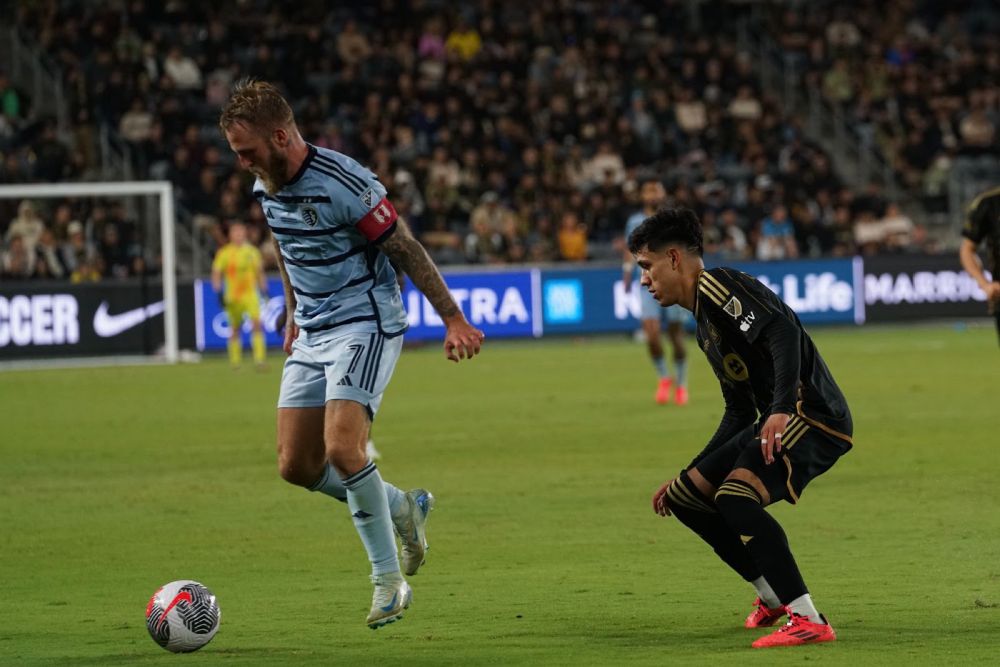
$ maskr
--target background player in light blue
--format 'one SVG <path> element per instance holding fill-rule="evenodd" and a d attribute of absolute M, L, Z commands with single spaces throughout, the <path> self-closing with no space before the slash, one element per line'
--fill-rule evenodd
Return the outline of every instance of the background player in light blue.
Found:
<path fill-rule="evenodd" d="M 291 108 L 273 85 L 246 79 L 237 84 L 222 113 L 219 124 L 240 165 L 258 177 L 253 190 L 262 205 L 274 239 L 287 305 L 284 349 L 289 356 L 284 367 L 277 411 L 277 441 L 279 472 L 286 481 L 346 502 L 372 565 L 373 601 L 366 623 L 374 629 L 401 618 L 413 594 L 402 575 L 393 530 L 401 536 L 403 571 L 414 575 L 423 562 L 426 548 L 425 523 L 434 498 L 423 488 L 406 493 L 384 481 L 364 450 L 371 426 L 400 353 L 407 322 L 390 256 L 426 296 L 446 325 L 445 355 L 455 362 L 478 354 L 484 335 L 466 321 L 429 256 L 397 214 L 378 178 L 346 155 L 308 145 L 300 135 Z"/>
<path fill-rule="evenodd" d="M 664 308 L 644 289 L 638 287 L 641 310 L 641 321 L 649 352 L 658 376 L 658 382 L 655 399 L 660 405 L 671 401 L 671 389 L 674 388 L 674 400 L 679 406 L 688 403 L 686 349 L 684 341 L 684 326 L 689 317 L 686 310 L 676 305 Z M 651 216 L 666 203 L 666 192 L 661 181 L 654 177 L 645 177 L 640 184 L 640 200 L 643 208 L 628 218 L 625 230 L 625 253 L 623 265 L 623 281 L 626 294 L 633 288 L 634 270 L 634 259 L 627 249 L 629 236 L 646 218 Z M 667 365 L 661 340 L 661 335 L 664 327 L 673 350 L 673 376 Z"/>

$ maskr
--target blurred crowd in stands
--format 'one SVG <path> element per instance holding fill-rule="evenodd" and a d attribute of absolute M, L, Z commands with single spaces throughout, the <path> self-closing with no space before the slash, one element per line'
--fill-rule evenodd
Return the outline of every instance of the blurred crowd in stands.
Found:
<path fill-rule="evenodd" d="M 797 3 L 794 10 L 776 8 L 771 30 L 809 89 L 817 91 L 830 103 L 838 107 L 866 146 L 877 148 L 888 160 L 902 184 L 932 212 L 946 209 L 949 170 L 956 158 L 984 159 L 995 165 L 1000 157 L 1000 44 L 1000 6 L 993 0 L 962 0 L 951 2 L 896 0 L 888 2 L 836 2 Z"/>
<path fill-rule="evenodd" d="M 252 238 L 274 262 L 265 221 L 217 128 L 218 113 L 234 80 L 249 75 L 278 83 L 291 101 L 305 140 L 351 155 L 380 175 L 396 207 L 440 263 L 553 262 L 619 258 L 625 218 L 638 207 L 637 182 L 650 172 L 663 177 L 671 204 L 692 207 L 704 218 L 707 251 L 729 259 L 764 259 L 935 250 L 935 245 L 873 181 L 860 192 L 846 187 L 823 150 L 803 133 L 802 119 L 788 115 L 761 86 L 752 57 L 740 48 L 737 24 L 748 5 L 704 2 L 693 30 L 688 2 L 627 0 L 522 3 L 380 0 L 370 3 L 277 2 L 272 0 L 65 2 L 21 0 L 15 22 L 60 66 L 74 123 L 69 136 L 60 137 L 52 120 L 32 118 L 29 99 L 0 73 L 0 183 L 94 178 L 98 175 L 97 136 L 101 123 L 113 126 L 130 147 L 138 177 L 170 180 L 176 186 L 182 225 L 218 245 L 230 221 L 247 221 Z M 947 157 L 959 151 L 996 151 L 998 49 L 979 47 L 982 34 L 962 11 L 967 1 L 934 18 L 914 0 L 884 2 L 889 20 L 864 3 L 825 3 L 806 13 L 803 3 L 776 19 L 775 35 L 786 50 L 800 57 L 805 82 L 847 110 L 859 130 L 892 156 L 907 184 L 939 191 Z M 119 202 L 85 200 L 0 201 L 1 277 L 58 276 L 79 280 L 140 274 L 158 269 L 143 253 L 142 232 Z"/>

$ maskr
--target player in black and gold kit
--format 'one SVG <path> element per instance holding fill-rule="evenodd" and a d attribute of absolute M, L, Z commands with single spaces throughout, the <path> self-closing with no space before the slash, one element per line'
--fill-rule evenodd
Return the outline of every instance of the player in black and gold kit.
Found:
<path fill-rule="evenodd" d="M 629 247 L 642 271 L 641 282 L 663 306 L 679 304 L 694 313 L 697 323 L 697 339 L 719 380 L 726 406 L 720 426 L 703 451 L 674 479 L 663 485 L 653 497 L 654 510 L 664 516 L 672 514 L 706 541 L 725 562 L 759 591 L 755 609 L 746 620 L 746 627 L 771 626 L 787 613 L 791 619 L 781 629 L 754 642 L 753 647 L 783 646 L 830 641 L 837 635 L 813 604 L 782 529 L 764 508 L 780 500 L 796 503 L 808 482 L 831 467 L 852 445 L 852 419 L 844 397 L 795 313 L 761 282 L 736 270 L 724 268 L 704 270 L 701 222 L 688 209 L 663 209 L 644 221 L 629 238 Z"/>
<path fill-rule="evenodd" d="M 987 297 L 989 312 L 995 316 L 998 334 L 1000 337 L 1000 187 L 984 192 L 975 198 L 967 210 L 967 215 L 962 234 L 964 238 L 960 250 L 960 257 L 963 268 L 975 279 Z M 977 248 L 985 239 L 987 243 L 987 257 L 992 280 L 987 279 L 980 259 L 977 253 Z"/>

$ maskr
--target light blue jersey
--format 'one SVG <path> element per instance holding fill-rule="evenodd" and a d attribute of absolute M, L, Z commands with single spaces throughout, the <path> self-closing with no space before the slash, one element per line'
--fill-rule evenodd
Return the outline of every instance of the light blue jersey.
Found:
<path fill-rule="evenodd" d="M 394 270 L 377 244 L 394 232 L 398 216 L 386 194 L 386 190 L 373 173 L 351 158 L 338 152 L 308 145 L 309 152 L 298 173 L 275 194 L 267 194 L 260 179 L 255 182 L 253 192 L 262 205 L 269 226 L 278 244 L 297 303 L 295 322 L 305 332 L 338 330 L 376 332 L 392 338 L 406 332 L 407 322 Z"/>
<path fill-rule="evenodd" d="M 630 235 L 642 224 L 642 223 L 647 217 L 644 212 L 638 211 L 634 213 L 627 219 L 625 229 L 625 241 L 627 246 Z"/>

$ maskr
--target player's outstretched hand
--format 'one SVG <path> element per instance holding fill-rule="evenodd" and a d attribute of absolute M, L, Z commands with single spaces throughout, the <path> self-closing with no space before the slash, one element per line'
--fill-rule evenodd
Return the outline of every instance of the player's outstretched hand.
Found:
<path fill-rule="evenodd" d="M 670 516 L 671 512 L 666 501 L 667 490 L 674 481 L 674 479 L 669 480 L 659 488 L 653 496 L 653 509 L 659 516 Z"/>
<path fill-rule="evenodd" d="M 485 335 L 482 331 L 472 326 L 461 313 L 447 322 L 447 329 L 444 344 L 444 350 L 447 358 L 456 363 L 463 359 L 470 359 L 480 352 Z"/>
<path fill-rule="evenodd" d="M 781 453 L 782 445 L 782 439 L 784 432 L 791 417 L 789 414 L 777 413 L 769 416 L 762 427 L 761 434 L 761 447 L 764 460 L 766 464 L 770 464 L 774 462 L 774 453 Z"/>
<path fill-rule="evenodd" d="M 984 290 L 989 304 L 995 308 L 1000 302 L 1000 282 L 995 281 L 988 283 Z"/>

